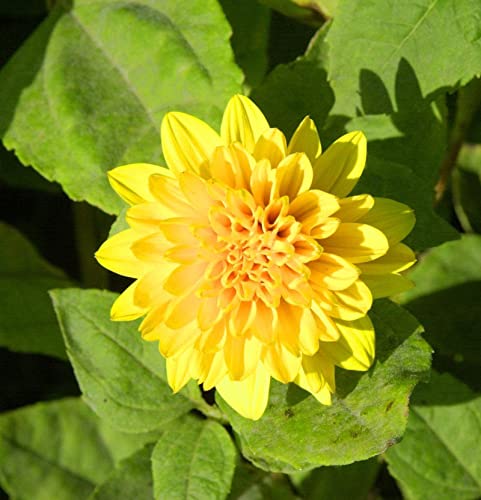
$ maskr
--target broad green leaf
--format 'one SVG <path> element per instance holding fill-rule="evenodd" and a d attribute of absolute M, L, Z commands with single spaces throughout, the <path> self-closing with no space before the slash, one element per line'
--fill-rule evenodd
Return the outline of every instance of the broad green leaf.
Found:
<path fill-rule="evenodd" d="M 166 112 L 173 109 L 194 114 L 217 126 L 228 98 L 240 90 L 242 76 L 234 62 L 228 41 L 230 29 L 216 0 L 191 0 L 187 6 L 175 0 L 130 0 L 123 2 L 112 0 L 77 0 L 73 3 L 59 1 L 44 23 L 37 29 L 3 69 L 0 75 L 0 131 L 7 149 L 13 149 L 23 163 L 32 166 L 46 178 L 60 183 L 67 194 L 74 200 L 84 200 L 110 213 L 117 213 L 122 206 L 121 201 L 108 185 L 106 171 L 121 164 L 140 162 L 162 163 L 159 130 L 161 120 Z"/>
<path fill-rule="evenodd" d="M 307 393 L 293 384 L 287 385 L 272 383 L 268 408 L 262 418 L 256 422 L 243 418 L 232 409 L 217 395 L 218 404 L 227 415 L 239 439 L 244 456 L 258 466 L 267 470 L 287 472 L 318 467 L 322 465 L 342 465 L 369 458 L 381 453 L 401 439 L 406 425 L 409 395 L 417 382 L 426 376 L 430 366 L 430 348 L 421 336 L 421 327 L 412 316 L 391 302 L 385 300 L 377 302 L 370 314 L 376 330 L 376 362 L 367 373 L 356 373 L 340 369 L 336 371 L 337 393 L 331 406 L 323 406 Z"/>
<path fill-rule="evenodd" d="M 277 67 L 252 94 L 253 99 L 260 105 L 272 125 L 281 128 L 289 137 L 303 118 L 308 114 L 316 122 L 324 150 L 345 131 L 346 126 L 349 130 L 361 130 L 367 135 L 368 143 L 367 167 L 355 191 L 380 196 L 389 197 L 411 206 L 416 211 L 417 225 L 407 241 L 415 250 L 422 250 L 457 237 L 457 232 L 433 211 L 434 187 L 437 173 L 442 161 L 446 135 L 445 124 L 442 114 L 433 104 L 423 99 L 413 79 L 412 71 L 404 64 L 399 79 L 398 103 L 403 103 L 402 108 L 395 111 L 389 97 L 385 97 L 389 105 L 385 110 L 391 114 L 376 114 L 360 117 L 349 121 L 345 118 L 330 115 L 334 100 L 334 95 L 328 82 L 326 69 L 330 55 L 325 39 L 330 29 L 328 26 L 318 31 L 305 55 L 290 64 Z M 379 113 L 372 103 L 369 108 L 370 113 Z M 374 99 L 378 106 L 381 100 Z M 418 123 L 424 124 L 421 131 Z"/>
<path fill-rule="evenodd" d="M 65 349 L 63 343 L 62 338 L 48 294 L 49 289 L 71 286 L 72 284 L 62 271 L 46 262 L 37 252 L 31 244 L 15 228 L 0 222 L 0 308 L 2 312 L 0 326 L 0 345 L 15 351 L 46 354 L 66 359 Z"/>
<path fill-rule="evenodd" d="M 138 322 L 110 322 L 109 312 L 116 295 L 106 291 L 69 289 L 50 292 L 64 338 L 67 351 L 85 400 L 99 416 L 108 420 L 112 425 L 126 432 L 138 433 L 162 429 L 166 423 L 188 412 L 201 402 L 198 387 L 190 386 L 174 396 L 166 381 L 165 362 L 159 352 L 156 344 L 143 341 L 137 329 Z"/>
<path fill-rule="evenodd" d="M 251 88 L 259 84 L 265 75 L 268 65 L 268 49 L 270 18 L 270 10 L 266 7 L 262 5 L 256 0 L 244 0 L 240 2 L 237 0 L 220 0 L 221 5 L 233 31 L 231 42 L 237 64 L 241 67 L 245 75 L 246 85 Z"/>
<path fill-rule="evenodd" d="M 466 83 L 479 73 L 481 65 L 481 3 L 477 0 L 384 0 L 339 0 L 336 17 L 327 39 L 331 49 L 330 56 L 329 77 L 336 96 L 335 113 L 354 117 L 357 108 L 362 109 L 364 94 L 372 94 L 373 89 L 363 77 L 363 73 L 373 74 L 381 79 L 387 95 L 394 99 L 396 74 L 401 60 L 405 59 L 414 70 L 423 96 L 432 94 L 440 89 Z"/>
<path fill-rule="evenodd" d="M 294 493 L 287 476 L 278 474 L 268 473 L 254 467 L 245 461 L 241 461 L 236 467 L 228 500 L 294 500 L 299 499 Z"/>
<path fill-rule="evenodd" d="M 465 235 L 461 240 L 447 243 L 433 250 L 422 258 L 420 262 L 409 274 L 409 278 L 417 285 L 399 298 L 404 306 L 421 321 L 426 330 L 426 337 L 436 352 L 435 362 L 441 355 L 457 361 L 464 361 L 464 365 L 472 365 L 475 385 L 479 385 L 479 364 L 481 357 L 481 345 L 478 327 L 481 323 L 481 309 L 479 303 L 481 295 L 481 235 Z M 462 370 L 467 366 L 458 366 Z"/>
<path fill-rule="evenodd" d="M 146 500 L 153 500 L 153 483 L 151 465 L 151 457 L 154 445 L 152 444 L 146 446 L 140 450 L 120 462 L 105 481 L 98 486 L 89 498 L 89 500 L 117 500 L 120 498 Z"/>
<path fill-rule="evenodd" d="M 101 422 L 81 400 L 73 398 L 46 403 L 41 403 L 2 414 L 0 418 L 0 484 L 13 498 L 21 500 L 50 500 L 54 499 L 71 500 L 84 500 L 93 490 L 95 485 L 105 480 L 117 461 L 121 460 L 143 446 L 146 442 L 154 440 L 155 436 L 143 435 L 129 435 L 112 430 L 105 422 Z"/>
<path fill-rule="evenodd" d="M 406 242 L 416 250 L 423 250 L 457 237 L 457 233 L 450 225 L 434 212 L 434 189 L 445 152 L 447 131 L 444 108 L 422 97 L 415 75 L 409 64 L 404 61 L 400 65 L 396 77 L 396 91 L 395 100 L 391 100 L 379 79 L 375 74 L 363 71 L 363 80 L 370 93 L 363 94 L 364 109 L 367 115 L 352 119 L 347 125 L 347 130 L 361 130 L 366 134 L 368 141 L 368 153 L 366 170 L 355 190 L 394 199 L 408 205 L 415 210 L 417 220 L 416 225 Z"/>
<path fill-rule="evenodd" d="M 379 471 L 381 464 L 378 459 L 374 458 L 369 460 L 359 462 L 339 467 L 334 466 L 330 467 L 322 467 L 314 470 L 306 474 L 304 472 L 291 474 L 291 478 L 305 500 L 332 499 L 366 500 L 373 486 Z"/>
<path fill-rule="evenodd" d="M 168 427 L 156 445 L 152 455 L 152 467 L 154 483 L 154 498 L 159 499 L 167 499 L 171 500 L 184 499 L 224 499 L 230 490 L 236 459 L 236 449 L 228 433 L 219 423 L 209 420 L 202 420 L 189 416 L 174 423 Z"/>
<path fill-rule="evenodd" d="M 426 385 L 422 384 L 416 389 L 406 432 L 402 442 L 390 449 L 386 455 L 391 473 L 398 481 L 407 500 L 449 500 L 476 499 L 481 497 L 481 456 L 479 452 L 479 444 L 481 440 L 481 395 L 473 393 L 464 385 L 448 374 L 439 375 L 433 372 L 430 383 Z"/>
<path fill-rule="evenodd" d="M 334 101 L 333 93 L 327 81 L 326 62 L 324 58 L 328 56 L 323 52 L 325 31 L 321 29 L 316 35 L 307 54 L 288 64 L 279 65 L 270 73 L 262 84 L 253 91 L 251 96 L 260 107 L 268 119 L 271 126 L 280 128 L 289 138 L 303 118 L 308 115 L 314 120 L 320 129 L 324 126 Z"/>

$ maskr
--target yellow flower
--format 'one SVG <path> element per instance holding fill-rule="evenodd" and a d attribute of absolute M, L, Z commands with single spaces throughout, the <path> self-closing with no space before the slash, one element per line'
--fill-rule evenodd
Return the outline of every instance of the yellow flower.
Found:
<path fill-rule="evenodd" d="M 245 96 L 235 95 L 224 112 L 220 135 L 199 119 L 181 112 L 169 112 L 162 121 L 161 136 L 164 155 L 170 170 L 146 163 L 118 167 L 109 172 L 110 184 L 130 206 L 126 217 L 130 228 L 106 240 L 95 256 L 106 269 L 136 279 L 112 305 L 112 320 L 125 321 L 145 316 L 139 328 L 145 340 L 158 341 L 161 354 L 166 358 L 168 382 L 176 392 L 193 378 L 207 390 L 215 387 L 227 403 L 246 418 L 260 419 L 267 405 L 271 376 L 283 383 L 294 382 L 328 405 L 335 390 L 334 366 L 355 370 L 368 370 L 374 359 L 374 329 L 367 314 L 375 297 L 392 295 L 411 285 L 400 273 L 416 261 L 413 252 L 400 242 L 414 226 L 413 210 L 398 202 L 364 194 L 347 197 L 361 176 L 366 158 L 366 139 L 361 132 L 348 133 L 332 144 L 323 154 L 315 125 L 308 116 L 300 124 L 288 144 L 281 130 L 271 128 L 259 108 Z"/>

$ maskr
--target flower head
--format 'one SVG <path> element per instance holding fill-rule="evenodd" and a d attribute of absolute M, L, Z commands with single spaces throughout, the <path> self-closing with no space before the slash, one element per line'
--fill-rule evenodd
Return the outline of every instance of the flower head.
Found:
<path fill-rule="evenodd" d="M 366 157 L 366 139 L 360 131 L 343 135 L 323 153 L 315 125 L 308 116 L 301 122 L 288 144 L 281 130 L 271 127 L 258 107 L 246 97 L 238 95 L 231 99 L 224 113 L 220 135 L 203 122 L 185 113 L 168 112 L 161 126 L 162 149 L 169 169 L 149 164 L 136 164 L 119 167 L 109 172 L 110 183 L 120 196 L 131 205 L 126 216 L 130 228 L 109 238 L 95 254 L 102 266 L 136 280 L 121 294 L 112 307 L 112 320 L 126 321 L 145 316 L 140 326 L 143 339 L 157 341 L 166 360 L 168 381 L 175 392 L 193 378 L 207 390 L 215 387 L 232 407 L 246 418 L 259 419 L 267 406 L 271 376 L 283 383 L 294 382 L 311 393 L 323 404 L 330 404 L 335 387 L 334 366 L 355 370 L 368 370 L 374 359 L 374 329 L 367 314 L 375 297 L 393 295 L 410 285 L 399 273 L 416 261 L 412 251 L 400 242 L 414 226 L 414 215 L 409 207 L 394 201 L 364 194 L 348 197 L 362 173 Z"/>

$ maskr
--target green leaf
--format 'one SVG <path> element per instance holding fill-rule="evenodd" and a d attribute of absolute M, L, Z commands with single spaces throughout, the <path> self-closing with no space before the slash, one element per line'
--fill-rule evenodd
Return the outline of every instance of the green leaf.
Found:
<path fill-rule="evenodd" d="M 458 234 L 448 223 L 434 212 L 434 188 L 443 159 L 447 136 L 445 110 L 422 97 L 413 69 L 406 61 L 401 61 L 396 77 L 396 92 L 395 101 L 391 100 L 381 80 L 373 73 L 363 70 L 363 80 L 370 93 L 363 94 L 364 107 L 368 115 L 352 119 L 347 125 L 347 130 L 361 130 L 366 134 L 368 141 L 368 152 L 366 169 L 356 189 L 357 193 L 364 192 L 394 199 L 408 205 L 415 210 L 417 221 L 414 229 L 405 242 L 418 251 L 438 245 L 448 240 L 457 238 Z"/>
<path fill-rule="evenodd" d="M 330 115 L 334 101 L 334 94 L 328 82 L 326 69 L 330 55 L 325 39 L 331 28 L 327 26 L 317 32 L 305 55 L 290 64 L 278 66 L 252 94 L 253 99 L 260 105 L 272 125 L 281 128 L 289 137 L 303 118 L 308 114 L 316 122 L 324 148 L 345 132 L 345 126 L 349 130 L 362 130 L 368 137 L 367 167 L 355 191 L 392 198 L 412 207 L 416 211 L 417 225 L 407 241 L 415 250 L 422 250 L 458 237 L 457 232 L 445 221 L 435 213 L 433 208 L 434 186 L 445 148 L 446 127 L 443 115 L 433 104 L 422 98 L 411 68 L 402 63 L 399 75 L 396 111 L 387 95 L 384 100 L 388 103 L 383 108 L 377 108 L 383 100 L 374 92 L 372 103 L 366 106 L 370 113 L 379 113 L 381 109 L 390 114 L 374 114 L 351 119 Z M 377 88 L 379 81 L 372 76 L 369 88 Z M 420 131 L 419 123 L 424 124 Z"/>
<path fill-rule="evenodd" d="M 49 500 L 56 498 L 64 500 L 83 500 L 91 493 L 96 485 L 107 477 L 117 461 L 124 458 L 155 438 L 149 435 L 128 435 L 113 430 L 95 416 L 81 400 L 73 398 L 46 403 L 41 403 L 2 414 L 0 418 L 0 481 L 2 486 L 14 499 Z"/>
<path fill-rule="evenodd" d="M 147 446 L 120 462 L 106 480 L 95 489 L 89 500 L 117 500 L 120 498 L 130 499 L 153 500 L 153 481 L 151 467 L 151 457 L 154 445 L 152 444 Z"/>
<path fill-rule="evenodd" d="M 174 109 L 194 114 L 216 126 L 229 96 L 240 91 L 242 75 L 235 65 L 228 41 L 230 29 L 216 0 L 191 0 L 188 8 L 175 0 L 130 0 L 120 3 L 114 0 L 78 0 L 73 3 L 59 2 L 48 17 L 11 59 L 0 74 L 0 131 L 7 149 L 14 149 L 23 164 L 31 165 L 47 179 L 58 181 L 73 200 L 84 200 L 110 213 L 118 213 L 122 206 L 121 201 L 108 185 L 106 171 L 118 165 L 136 162 L 162 163 L 159 133 L 160 120 L 167 111 Z"/>
<path fill-rule="evenodd" d="M 228 20 L 232 27 L 233 31 L 231 42 L 234 52 L 237 64 L 241 67 L 245 75 L 246 83 L 247 87 L 253 87 L 259 84 L 265 75 L 268 65 L 268 49 L 270 18 L 270 12 L 268 8 L 262 5 L 256 0 L 244 0 L 240 2 L 237 0 L 220 0 L 220 3 Z"/>
<path fill-rule="evenodd" d="M 481 458 L 478 445 L 481 440 L 481 396 L 473 393 L 459 381 L 447 374 L 440 375 L 433 372 L 429 385 L 420 385 L 416 390 L 406 432 L 402 442 L 390 449 L 386 456 L 391 474 L 398 480 L 406 498 L 412 500 L 451 500 L 472 499 L 481 498 Z"/>
<path fill-rule="evenodd" d="M 303 118 L 308 115 L 314 120 L 320 129 L 324 126 L 334 101 L 334 95 L 327 81 L 327 72 L 325 68 L 324 40 L 325 30 L 320 29 L 311 43 L 309 52 L 291 63 L 277 66 L 259 87 L 254 89 L 251 96 L 260 107 L 268 119 L 271 126 L 280 128 L 289 138 Z"/>
<path fill-rule="evenodd" d="M 169 498 L 169 500 L 184 499 L 222 499 L 226 497 L 230 489 L 236 461 L 236 449 L 226 430 L 219 424 L 210 420 L 201 420 L 190 416 L 170 425 L 156 444 L 152 457 L 152 466 L 154 482 L 154 498 L 159 499 Z"/>
<path fill-rule="evenodd" d="M 335 113 L 354 117 L 357 109 L 363 107 L 363 94 L 373 92 L 363 80 L 362 71 L 376 74 L 382 81 L 388 96 L 394 99 L 396 75 L 401 59 L 405 59 L 413 68 L 423 97 L 432 94 L 440 89 L 466 83 L 479 72 L 481 65 L 481 4 L 476 0 L 420 0 L 415 3 L 411 0 L 371 0 L 368 5 L 362 0 L 340 0 L 335 20 L 327 39 L 330 46 L 330 56 L 329 77 L 336 96 Z M 453 56 L 454 51 L 463 57 Z"/>
<path fill-rule="evenodd" d="M 381 463 L 378 459 L 374 458 L 369 460 L 355 463 L 339 467 L 322 467 L 314 470 L 307 474 L 302 472 L 291 474 L 291 478 L 305 500 L 328 499 L 334 498 L 354 500 L 366 500 L 378 474 Z"/>
<path fill-rule="evenodd" d="M 287 472 L 304 469 L 310 469 L 323 465 L 342 465 L 369 458 L 383 452 L 401 438 L 405 428 L 409 395 L 417 382 L 427 374 L 430 364 L 430 348 L 421 336 L 421 327 L 412 316 L 391 302 L 384 300 L 376 303 L 370 314 L 376 330 L 377 351 L 375 365 L 366 373 L 358 373 L 341 370 L 336 371 L 337 394 L 331 406 L 324 406 L 293 384 L 285 385 L 274 382 L 271 387 L 269 404 L 263 417 L 256 422 L 243 418 L 232 409 L 217 395 L 218 403 L 227 415 L 239 439 L 244 456 L 260 467 L 267 470 Z"/>
<path fill-rule="evenodd" d="M 111 322 L 109 314 L 110 308 L 117 295 L 109 292 L 90 290 L 68 289 L 70 290 L 54 290 L 51 294 L 68 353 L 85 400 L 99 416 L 108 420 L 112 425 L 126 432 L 138 433 L 162 429 L 166 423 L 188 412 L 202 402 L 197 386 L 189 386 L 178 394 L 174 396 L 166 381 L 165 362 L 159 352 L 156 344 L 143 341 L 137 330 L 138 322 Z"/>
<path fill-rule="evenodd" d="M 0 222 L 0 302 L 0 309 L 2 313 L 2 320 L 0 324 L 0 345 L 15 351 L 46 354 L 66 359 L 65 349 L 48 294 L 49 289 L 71 286 L 72 284 L 62 271 L 46 262 L 37 252 L 31 244 L 15 228 Z"/>
<path fill-rule="evenodd" d="M 250 464 L 242 460 L 236 467 L 231 490 L 227 500 L 294 500 L 298 498 L 293 491 L 287 476 L 278 474 L 267 473 L 250 465 Z"/>
<path fill-rule="evenodd" d="M 421 262 L 409 273 L 409 277 L 417 285 L 399 298 L 404 306 L 421 321 L 426 330 L 427 338 L 437 353 L 435 362 L 441 355 L 473 366 L 474 380 L 479 385 L 479 361 L 481 357 L 481 344 L 479 336 L 479 326 L 481 322 L 481 311 L 478 300 L 481 296 L 481 235 L 465 235 L 461 240 L 447 243 L 433 250 L 422 258 Z M 467 368 L 459 365 L 460 369 Z"/>

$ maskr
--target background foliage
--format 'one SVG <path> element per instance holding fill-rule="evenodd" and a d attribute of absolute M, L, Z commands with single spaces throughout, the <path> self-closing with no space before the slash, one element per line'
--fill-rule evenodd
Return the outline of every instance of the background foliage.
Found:
<path fill-rule="evenodd" d="M 0 4 L 1 41 L 0 102 L 0 202 L 3 206 L 0 227 L 0 360 L 2 368 L 0 431 L 0 486 L 15 499 L 214 498 L 245 499 L 342 498 L 475 499 L 481 497 L 481 326 L 481 4 L 476 0 L 182 0 L 23 0 Z M 121 226 L 122 203 L 108 186 L 105 172 L 115 166 L 133 161 L 163 163 L 158 132 L 163 114 L 172 109 L 193 113 L 217 128 L 227 99 L 236 92 L 249 93 L 273 124 L 289 134 L 307 113 L 316 121 L 324 146 L 346 131 L 362 129 L 369 139 L 368 166 L 357 191 L 395 199 L 414 207 L 418 223 L 407 241 L 418 253 L 419 262 L 409 275 L 417 286 L 403 295 L 376 303 L 371 315 L 377 331 L 377 361 L 366 375 L 338 371 L 338 396 L 331 407 L 323 407 L 298 388 L 274 383 L 266 415 L 258 423 L 243 419 L 218 398 L 192 384 L 173 397 L 165 379 L 165 366 L 154 345 L 140 341 L 135 323 L 115 324 L 108 320 L 110 304 L 126 282 L 103 271 L 91 257 L 102 240 Z"/>

